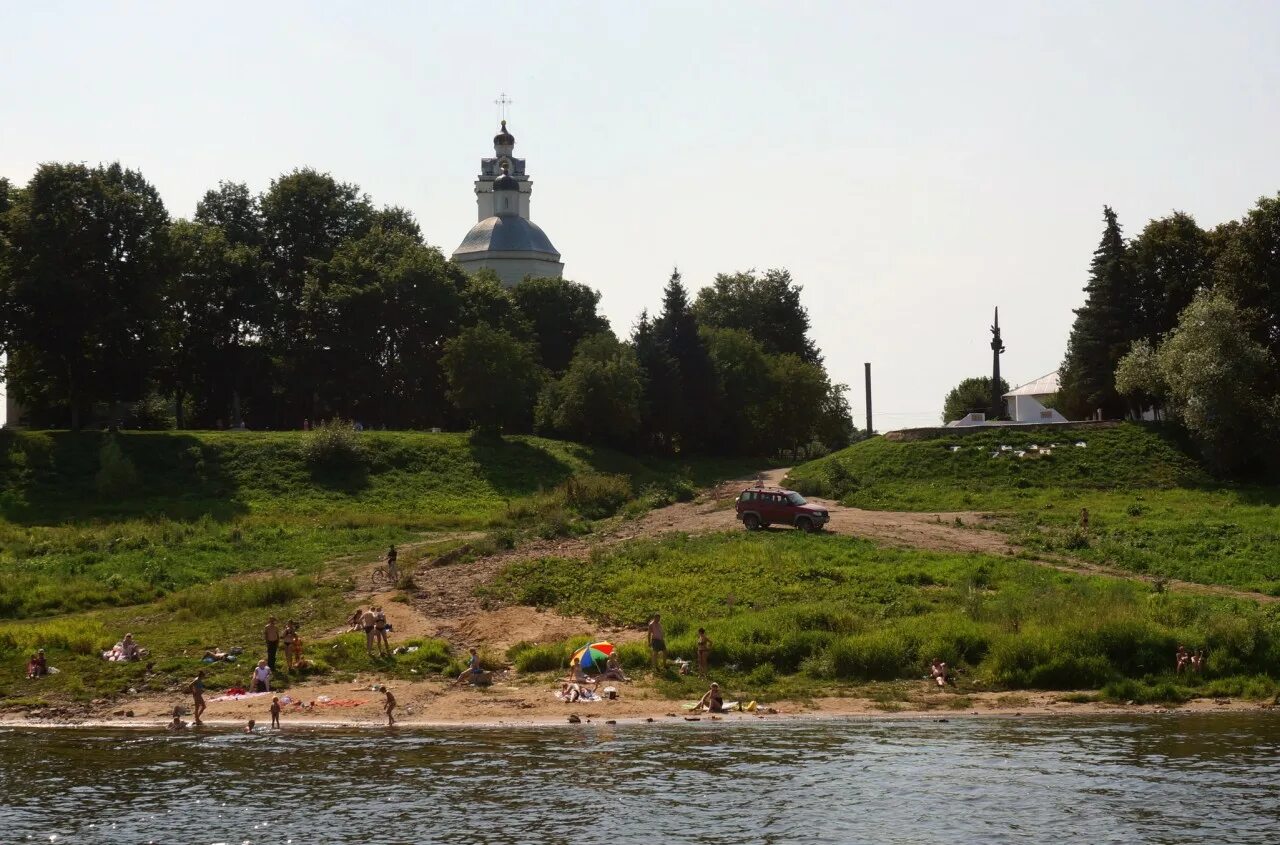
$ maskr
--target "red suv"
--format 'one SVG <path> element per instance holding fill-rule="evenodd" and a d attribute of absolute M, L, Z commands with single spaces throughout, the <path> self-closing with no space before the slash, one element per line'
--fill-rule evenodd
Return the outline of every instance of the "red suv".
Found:
<path fill-rule="evenodd" d="M 821 530 L 829 521 L 829 512 L 824 508 L 810 504 L 797 492 L 771 487 L 753 487 L 745 490 L 738 496 L 736 503 L 736 513 L 746 529 L 755 530 L 775 523 L 793 525 L 797 528 L 809 532 Z"/>

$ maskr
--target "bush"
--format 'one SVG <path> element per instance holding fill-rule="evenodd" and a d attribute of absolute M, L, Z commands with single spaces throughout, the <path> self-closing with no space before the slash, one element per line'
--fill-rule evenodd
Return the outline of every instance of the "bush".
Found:
<path fill-rule="evenodd" d="M 563 483 L 562 487 L 566 504 L 588 519 L 600 519 L 614 515 L 632 496 L 631 484 L 626 476 L 597 473 L 586 473 L 572 476 Z"/>
<path fill-rule="evenodd" d="M 138 486 L 139 476 L 134 463 L 124 454 L 117 437 L 111 436 L 106 439 L 99 453 L 100 468 L 95 480 L 98 492 L 105 496 L 115 498 L 124 497 Z"/>
<path fill-rule="evenodd" d="M 916 646 L 900 633 L 893 631 L 877 631 L 872 633 L 841 638 L 833 643 L 828 651 L 836 677 L 843 679 L 864 680 L 888 680 L 915 673 L 916 655 Z"/>
<path fill-rule="evenodd" d="M 523 672 L 554 671 L 567 667 L 573 649 L 566 643 L 540 645 L 520 643 L 508 650 L 507 655 L 513 662 L 518 671 Z"/>
<path fill-rule="evenodd" d="M 360 464 L 364 458 L 364 449 L 352 422 L 336 418 L 329 420 L 317 422 L 304 437 L 301 448 L 304 461 L 314 467 L 348 467 Z"/>

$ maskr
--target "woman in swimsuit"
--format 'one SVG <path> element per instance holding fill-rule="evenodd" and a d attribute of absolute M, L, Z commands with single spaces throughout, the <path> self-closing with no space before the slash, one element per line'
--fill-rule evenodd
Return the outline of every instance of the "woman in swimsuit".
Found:
<path fill-rule="evenodd" d="M 709 689 L 698 703 L 697 708 L 705 708 L 708 712 L 715 713 L 719 713 L 724 712 L 723 703 L 723 697 L 717 682 L 712 682 Z"/>
<path fill-rule="evenodd" d="M 711 642 L 707 636 L 704 628 L 699 628 L 697 634 L 697 640 L 696 649 L 699 675 L 705 676 L 708 672 L 708 664 Z"/>

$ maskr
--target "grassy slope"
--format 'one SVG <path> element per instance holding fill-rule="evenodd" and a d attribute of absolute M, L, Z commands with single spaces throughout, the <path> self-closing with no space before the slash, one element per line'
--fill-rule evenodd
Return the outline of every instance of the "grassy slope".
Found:
<path fill-rule="evenodd" d="M 1158 592 L 1138 583 L 1074 576 L 1014 559 L 884 549 L 864 540 L 781 531 L 719 535 L 630 544 L 584 561 L 546 559 L 514 565 L 491 590 L 507 600 L 639 625 L 655 610 L 664 613 L 670 654 L 692 659 L 697 626 L 705 626 L 713 643 L 713 673 L 738 697 L 812 693 L 837 683 L 920 678 L 935 655 L 964 670 L 962 688 L 1080 689 L 1106 686 L 1111 698 L 1185 699 L 1194 693 L 1274 695 L 1277 684 L 1264 674 L 1280 668 L 1280 616 L 1248 602 Z M 1172 656 L 1178 643 L 1209 651 L 1208 679 L 1178 679 L 1172 673 Z M 633 666 L 645 663 L 642 643 L 623 647 L 624 661 Z"/>
<path fill-rule="evenodd" d="M 724 462 L 700 462 L 691 467 L 634 459 L 618 453 L 532 437 L 476 442 L 462 434 L 366 433 L 361 436 L 367 458 L 361 465 L 339 471 L 313 471 L 301 457 L 302 433 L 130 433 L 119 440 L 141 479 L 129 496 L 106 497 L 95 486 L 102 436 L 93 434 L 0 432 L 0 618 L 37 615 L 108 605 L 134 604 L 241 572 L 279 569 L 312 574 L 327 560 L 340 554 L 365 553 L 436 530 L 482 528 L 512 523 L 522 503 L 578 472 L 625 473 L 638 490 L 651 483 L 697 484 L 739 468 Z"/>
<path fill-rule="evenodd" d="M 1112 428 L 1061 429 L 1052 433 L 1002 430 L 900 443 L 879 437 L 793 469 L 790 477 L 799 489 L 817 494 L 838 496 L 843 503 L 866 508 L 916 510 L 983 509 L 1009 514 L 1008 527 L 1022 544 L 1037 550 L 1069 554 L 1137 572 L 1206 583 L 1226 584 L 1280 596 L 1280 489 L 1215 484 L 1175 444 L 1143 426 L 1128 424 Z M 1004 444 L 1020 450 L 1031 444 L 1060 444 L 1050 457 L 1017 459 L 1009 451 L 991 458 Z M 1090 511 L 1090 530 L 1086 535 L 1078 529 L 1081 507 Z"/>
<path fill-rule="evenodd" d="M 607 450 L 530 437 L 478 442 L 460 434 L 364 433 L 364 464 L 338 472 L 313 472 L 301 458 L 302 433 L 128 433 L 121 438 L 122 449 L 137 467 L 140 483 L 128 496 L 105 497 L 96 488 L 102 435 L 47 432 L 0 432 L 0 659 L 0 700 L 9 707 L 108 697 L 130 690 L 172 690 L 202 666 L 198 658 L 209 646 L 244 646 L 254 655 L 264 616 L 298 619 L 307 635 L 337 627 L 350 610 L 344 599 L 354 569 L 393 542 L 431 537 L 432 531 L 530 525 L 561 504 L 548 491 L 575 474 L 605 473 L 626 475 L 634 491 L 658 500 L 756 467 L 740 461 L 700 460 L 689 464 L 634 458 Z M 381 674 L 411 678 L 413 672 L 458 671 L 444 644 L 436 642 L 390 661 L 374 661 Z M 371 667 L 363 649 L 341 638 L 308 650 L 312 673 L 350 673 Z M 142 664 L 108 664 L 98 656 L 126 630 L 152 650 L 155 672 L 147 675 Z M 60 673 L 33 684 L 22 679 L 22 664 L 36 647 L 44 647 Z M 246 682 L 248 666 L 207 665 L 212 689 Z"/>

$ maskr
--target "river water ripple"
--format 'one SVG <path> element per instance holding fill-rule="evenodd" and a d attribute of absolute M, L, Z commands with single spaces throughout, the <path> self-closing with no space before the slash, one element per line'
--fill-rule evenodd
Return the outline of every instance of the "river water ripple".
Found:
<path fill-rule="evenodd" d="M 668 724 L 341 732 L 300 729 L 254 736 L 228 732 L 171 736 L 159 732 L 87 730 L 0 730 L 0 842 L 107 843 L 401 843 L 488 842 L 943 843 L 1083 842 L 1092 843 L 1280 843 L 1280 714 L 1260 713 L 1113 718 L 956 718 L 947 723 L 918 720 Z"/>

